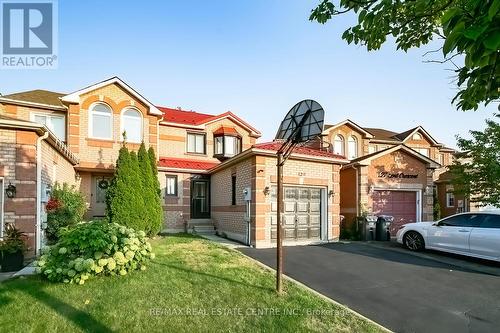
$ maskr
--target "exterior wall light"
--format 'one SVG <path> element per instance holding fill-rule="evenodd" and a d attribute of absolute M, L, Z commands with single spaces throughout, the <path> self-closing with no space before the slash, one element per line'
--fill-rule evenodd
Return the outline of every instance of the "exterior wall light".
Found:
<path fill-rule="evenodd" d="M 433 187 L 431 186 L 426 186 L 425 189 L 425 194 L 432 194 L 433 192 Z"/>
<path fill-rule="evenodd" d="M 369 192 L 370 194 L 374 192 L 375 188 L 374 184 L 373 186 L 372 184 L 369 188 Z"/>
<path fill-rule="evenodd" d="M 333 190 L 329 190 L 328 195 L 330 197 L 332 197 L 334 195 L 334 191 Z"/>
<path fill-rule="evenodd" d="M 16 194 L 16 186 L 12 184 L 9 181 L 9 184 L 5 190 L 6 196 L 9 198 L 14 198 Z"/>
<path fill-rule="evenodd" d="M 270 190 L 269 186 L 266 186 L 263 191 L 263 192 L 265 196 L 269 195 L 270 191 Z"/>

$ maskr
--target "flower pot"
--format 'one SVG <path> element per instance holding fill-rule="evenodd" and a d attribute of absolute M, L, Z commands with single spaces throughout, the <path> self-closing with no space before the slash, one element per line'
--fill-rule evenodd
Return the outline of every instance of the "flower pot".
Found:
<path fill-rule="evenodd" d="M 17 271 L 23 268 L 24 260 L 24 256 L 23 251 L 18 251 L 14 253 L 4 252 L 2 253 L 1 266 L 1 270 L 2 272 L 6 272 Z"/>

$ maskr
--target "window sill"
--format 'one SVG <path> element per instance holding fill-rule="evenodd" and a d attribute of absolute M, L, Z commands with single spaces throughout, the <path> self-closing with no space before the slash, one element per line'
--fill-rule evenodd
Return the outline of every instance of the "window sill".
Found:
<path fill-rule="evenodd" d="M 186 151 L 185 155 L 200 156 L 204 156 L 208 157 L 209 156 L 205 153 L 188 152 L 187 153 Z"/>
<path fill-rule="evenodd" d="M 87 137 L 86 140 L 88 141 L 92 141 L 109 142 L 114 142 L 112 143 L 116 142 L 111 138 L 101 138 L 91 137 Z"/>

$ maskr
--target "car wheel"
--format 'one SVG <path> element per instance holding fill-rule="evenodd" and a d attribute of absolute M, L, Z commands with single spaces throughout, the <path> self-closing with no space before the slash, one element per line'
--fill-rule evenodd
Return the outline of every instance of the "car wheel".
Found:
<path fill-rule="evenodd" d="M 425 247 L 425 243 L 423 237 L 418 232 L 414 231 L 408 231 L 404 236 L 404 245 L 410 250 L 415 251 L 419 251 L 424 249 Z"/>

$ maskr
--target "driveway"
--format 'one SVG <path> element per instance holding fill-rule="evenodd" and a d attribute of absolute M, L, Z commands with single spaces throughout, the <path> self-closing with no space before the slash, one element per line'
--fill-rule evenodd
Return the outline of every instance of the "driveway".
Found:
<path fill-rule="evenodd" d="M 284 273 L 325 295 L 349 307 L 388 328 L 396 332 L 497 332 L 500 325 L 500 264 L 473 261 L 469 266 L 466 259 L 451 257 L 448 264 L 445 256 L 431 252 L 423 255 L 417 255 L 398 249 L 361 243 L 333 243 L 325 245 L 286 247 L 284 251 Z M 240 251 L 275 269 L 275 249 L 262 249 L 242 248 Z M 486 270 L 473 269 L 482 265 L 488 266 Z M 434 260 L 432 256 L 439 256 L 439 260 Z"/>

